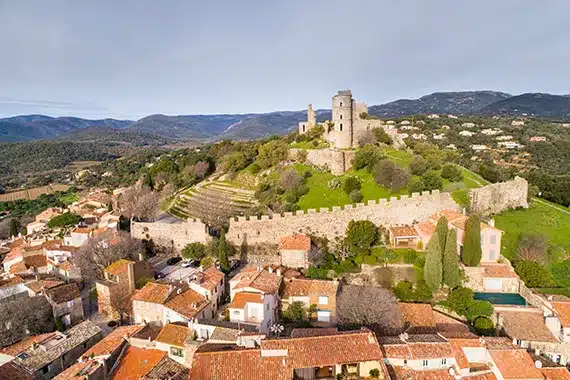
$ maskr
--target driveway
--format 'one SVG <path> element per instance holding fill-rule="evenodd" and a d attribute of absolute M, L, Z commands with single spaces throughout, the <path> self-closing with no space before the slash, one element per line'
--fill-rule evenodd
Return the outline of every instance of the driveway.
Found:
<path fill-rule="evenodd" d="M 182 267 L 181 263 L 177 263 L 179 264 L 167 266 L 159 272 L 165 274 L 165 280 L 170 281 L 179 281 L 184 280 L 191 276 L 199 270 L 198 268 L 189 267 L 187 268 Z"/>

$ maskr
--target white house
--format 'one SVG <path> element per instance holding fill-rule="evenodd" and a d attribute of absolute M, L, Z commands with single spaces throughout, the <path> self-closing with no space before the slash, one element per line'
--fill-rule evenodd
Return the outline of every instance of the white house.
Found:
<path fill-rule="evenodd" d="M 497 143 L 499 147 L 503 147 L 507 149 L 514 149 L 521 148 L 524 146 L 514 141 L 501 141 Z"/>
<path fill-rule="evenodd" d="M 466 130 L 462 131 L 460 131 L 459 134 L 461 136 L 470 137 L 476 134 L 475 132 L 471 132 Z"/>
<path fill-rule="evenodd" d="M 437 114 L 431 114 L 427 116 L 429 120 L 430 119 L 437 119 L 441 117 Z"/>
<path fill-rule="evenodd" d="M 463 123 L 461 126 L 465 128 L 471 128 L 475 127 L 475 123 L 469 122 L 465 122 L 467 123 Z"/>
<path fill-rule="evenodd" d="M 433 139 L 437 140 L 441 140 L 445 138 L 445 133 L 440 133 L 442 134 L 433 134 Z"/>
<path fill-rule="evenodd" d="M 470 146 L 472 150 L 477 151 L 481 151 L 490 149 L 485 145 L 479 144 L 474 144 Z"/>

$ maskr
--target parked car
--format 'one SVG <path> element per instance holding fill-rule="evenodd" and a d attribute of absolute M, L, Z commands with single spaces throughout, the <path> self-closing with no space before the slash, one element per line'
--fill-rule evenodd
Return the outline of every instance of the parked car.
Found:
<path fill-rule="evenodd" d="M 233 270 L 239 267 L 241 263 L 240 260 L 236 259 L 230 261 L 230 266 L 231 270 Z"/>
<path fill-rule="evenodd" d="M 194 267 L 198 267 L 200 263 L 198 260 L 191 259 L 183 262 L 182 265 L 183 268 Z"/>
<path fill-rule="evenodd" d="M 183 259 L 180 257 L 172 257 L 167 260 L 167 265 L 174 265 L 181 261 Z"/>
<path fill-rule="evenodd" d="M 155 279 L 162 279 L 166 277 L 166 275 L 164 273 L 160 272 L 156 272 L 155 275 Z"/>

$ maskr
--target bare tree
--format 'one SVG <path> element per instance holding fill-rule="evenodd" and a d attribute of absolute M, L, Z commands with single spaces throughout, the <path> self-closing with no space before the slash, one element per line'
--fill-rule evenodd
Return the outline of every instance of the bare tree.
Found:
<path fill-rule="evenodd" d="M 377 139 L 375 134 L 372 130 L 367 130 L 363 132 L 362 133 L 359 138 L 358 143 L 360 147 L 363 147 L 368 144 L 374 145 L 377 143 Z"/>
<path fill-rule="evenodd" d="M 214 193 L 205 190 L 202 194 L 203 198 L 193 204 L 192 215 L 194 215 L 200 219 L 212 229 L 219 232 L 228 223 L 231 216 L 234 215 L 234 208 L 230 196 L 218 192 Z"/>
<path fill-rule="evenodd" d="M 206 175 L 210 169 L 210 165 L 208 162 L 204 161 L 198 161 L 193 167 L 193 173 L 197 179 L 201 179 L 205 178 Z"/>
<path fill-rule="evenodd" d="M 351 326 L 366 326 L 380 333 L 389 335 L 399 333 L 403 327 L 402 320 L 398 307 L 396 299 L 391 291 L 382 288 L 370 286 L 344 285 L 337 297 L 337 317 L 340 324 Z"/>
<path fill-rule="evenodd" d="M 144 248 L 141 241 L 133 238 L 126 232 L 122 232 L 111 237 L 97 237 L 92 239 L 76 253 L 74 259 L 75 263 L 81 270 L 81 275 L 84 280 L 94 280 L 103 278 L 103 271 L 105 267 L 120 259 L 129 259 L 138 260 L 138 254 L 144 252 Z"/>
<path fill-rule="evenodd" d="M 294 190 L 303 183 L 303 177 L 297 173 L 296 169 L 290 169 L 283 171 L 280 177 L 280 183 L 283 189 L 290 191 Z"/>
<path fill-rule="evenodd" d="M 0 347 L 5 347 L 23 339 L 28 336 L 50 332 L 55 330 L 55 321 L 53 315 L 53 311 L 51 306 L 44 296 L 37 296 L 35 297 L 20 297 L 0 304 L 0 314 L 2 318 L 0 325 Z"/>
<path fill-rule="evenodd" d="M 544 261 L 545 254 L 548 248 L 548 242 L 545 236 L 540 234 L 521 234 L 520 239 L 518 245 L 517 253 L 520 260 L 524 260 L 540 262 Z"/>
<path fill-rule="evenodd" d="M 161 196 L 159 192 L 153 192 L 149 187 L 143 186 L 139 187 L 135 186 L 130 188 L 122 194 L 119 200 L 119 205 L 123 215 L 129 218 L 135 217 L 139 219 L 148 221 L 154 219 L 158 213 Z"/>

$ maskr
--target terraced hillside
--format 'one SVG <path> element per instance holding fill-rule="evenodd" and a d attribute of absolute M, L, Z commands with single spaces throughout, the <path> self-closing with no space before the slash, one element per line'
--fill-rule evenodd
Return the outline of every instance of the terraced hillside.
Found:
<path fill-rule="evenodd" d="M 247 211 L 257 206 L 257 202 L 254 197 L 254 192 L 229 182 L 223 181 L 205 181 L 179 194 L 174 201 L 169 210 L 170 214 L 182 219 L 193 218 L 206 219 L 203 213 L 214 213 L 227 215 L 227 217 L 241 215 L 245 215 Z"/>

